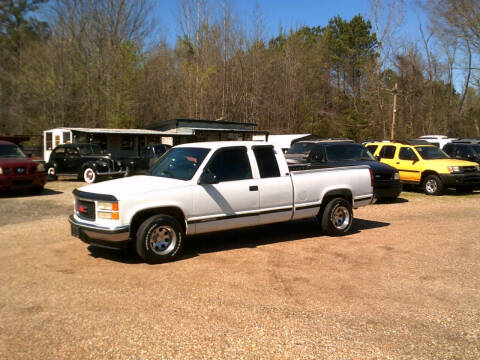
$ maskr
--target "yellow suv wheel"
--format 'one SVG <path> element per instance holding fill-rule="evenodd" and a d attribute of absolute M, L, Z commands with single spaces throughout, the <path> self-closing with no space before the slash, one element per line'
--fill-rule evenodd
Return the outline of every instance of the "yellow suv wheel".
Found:
<path fill-rule="evenodd" d="M 444 190 L 444 185 L 439 176 L 433 174 L 431 175 L 426 176 L 423 182 L 423 186 L 425 194 L 430 195 L 439 195 L 443 194 Z"/>

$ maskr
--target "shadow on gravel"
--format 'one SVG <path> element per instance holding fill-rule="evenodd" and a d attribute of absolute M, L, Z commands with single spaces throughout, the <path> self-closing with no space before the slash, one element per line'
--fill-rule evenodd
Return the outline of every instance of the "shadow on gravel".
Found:
<path fill-rule="evenodd" d="M 231 250 L 242 248 L 253 248 L 260 246 L 283 242 L 287 242 L 296 241 L 313 237 L 324 236 L 321 231 L 318 223 L 314 220 L 301 220 L 299 221 L 265 225 L 253 228 L 227 231 L 190 237 L 185 243 L 182 259 L 194 257 L 204 253 L 208 253 Z M 349 235 L 358 233 L 362 231 L 388 226 L 390 223 L 360 219 L 356 218 L 353 223 Z"/>
<path fill-rule="evenodd" d="M 323 236 L 321 230 L 317 221 L 308 219 L 298 221 L 275 224 L 265 225 L 253 228 L 234 230 L 202 235 L 192 236 L 185 244 L 182 259 L 198 256 L 203 253 L 207 253 L 245 248 L 249 247 L 252 248 L 259 246 L 283 242 L 296 241 L 312 237 Z M 354 234 L 366 230 L 388 226 L 389 223 L 360 219 L 356 218 L 352 226 L 350 234 Z"/>
<path fill-rule="evenodd" d="M 27 189 L 23 189 L 25 190 L 13 190 L 6 192 L 0 192 L 0 199 L 3 198 L 8 198 L 29 197 L 41 197 L 53 195 L 62 194 L 63 192 L 55 190 L 49 189 L 45 189 L 40 193 L 33 193 L 29 190 Z"/>
<path fill-rule="evenodd" d="M 90 251 L 90 256 L 94 258 L 101 258 L 112 261 L 119 262 L 127 264 L 138 264 L 144 262 L 136 254 L 133 249 L 131 250 L 118 250 L 103 248 L 95 246 L 88 246 L 88 250 Z"/>
<path fill-rule="evenodd" d="M 408 199 L 402 198 L 401 199 L 400 197 L 393 200 L 385 199 L 380 199 L 374 204 L 398 204 L 405 203 L 409 201 Z"/>
<path fill-rule="evenodd" d="M 317 221 L 308 219 L 304 220 L 266 225 L 256 227 L 225 231 L 214 233 L 198 235 L 187 237 L 182 254 L 177 261 L 192 258 L 204 253 L 208 253 L 225 251 L 243 248 L 253 248 L 260 246 L 283 242 L 287 242 L 296 241 L 313 237 L 323 236 Z M 90 256 L 123 263 L 128 264 L 136 264 L 144 262 L 135 254 L 134 250 L 116 250 L 89 246 Z M 349 235 L 358 233 L 362 231 L 383 227 L 390 225 L 389 223 L 383 222 L 360 219 L 356 218 L 353 223 Z"/>

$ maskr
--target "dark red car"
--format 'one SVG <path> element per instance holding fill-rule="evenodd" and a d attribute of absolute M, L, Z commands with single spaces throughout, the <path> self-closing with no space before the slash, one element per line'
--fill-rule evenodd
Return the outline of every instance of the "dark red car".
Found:
<path fill-rule="evenodd" d="M 29 189 L 35 193 L 40 193 L 43 189 L 46 182 L 47 175 L 43 164 L 35 162 L 28 158 L 18 146 L 10 142 L 0 140 L 0 191 L 19 189 Z"/>

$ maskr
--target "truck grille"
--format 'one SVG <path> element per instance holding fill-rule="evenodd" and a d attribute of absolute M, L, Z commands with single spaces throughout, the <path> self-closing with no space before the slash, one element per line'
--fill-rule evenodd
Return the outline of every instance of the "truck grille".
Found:
<path fill-rule="evenodd" d="M 95 203 L 92 201 L 77 200 L 76 203 L 76 208 L 75 210 L 77 215 L 82 218 L 90 220 L 95 220 Z"/>
<path fill-rule="evenodd" d="M 27 168 L 25 167 L 16 167 L 14 170 L 15 174 L 19 175 L 23 175 L 27 173 Z"/>
<path fill-rule="evenodd" d="M 467 172 L 465 173 L 472 172 L 476 172 L 476 167 L 474 166 L 463 166 L 462 168 L 463 172 Z"/>

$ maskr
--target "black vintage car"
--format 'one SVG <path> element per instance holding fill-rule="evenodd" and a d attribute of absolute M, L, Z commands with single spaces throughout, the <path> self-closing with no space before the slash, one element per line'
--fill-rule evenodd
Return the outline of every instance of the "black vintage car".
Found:
<path fill-rule="evenodd" d="M 88 183 L 93 183 L 97 181 L 99 177 L 115 177 L 128 175 L 127 168 L 123 166 L 122 162 L 114 159 L 108 154 L 104 154 L 100 146 L 95 144 L 64 144 L 56 147 L 52 152 L 46 167 L 50 179 L 53 180 L 60 176 L 74 176 Z"/>
<path fill-rule="evenodd" d="M 372 170 L 374 181 L 373 190 L 374 196 L 378 199 L 392 200 L 396 199 L 402 190 L 402 186 L 400 180 L 398 170 L 388 165 L 382 163 L 376 160 L 365 147 L 352 141 L 325 140 L 325 141 L 310 142 L 310 150 L 307 156 L 303 152 L 296 158 L 293 152 L 287 153 L 287 162 L 292 170 L 308 167 L 313 169 L 362 165 L 368 165 Z"/>

